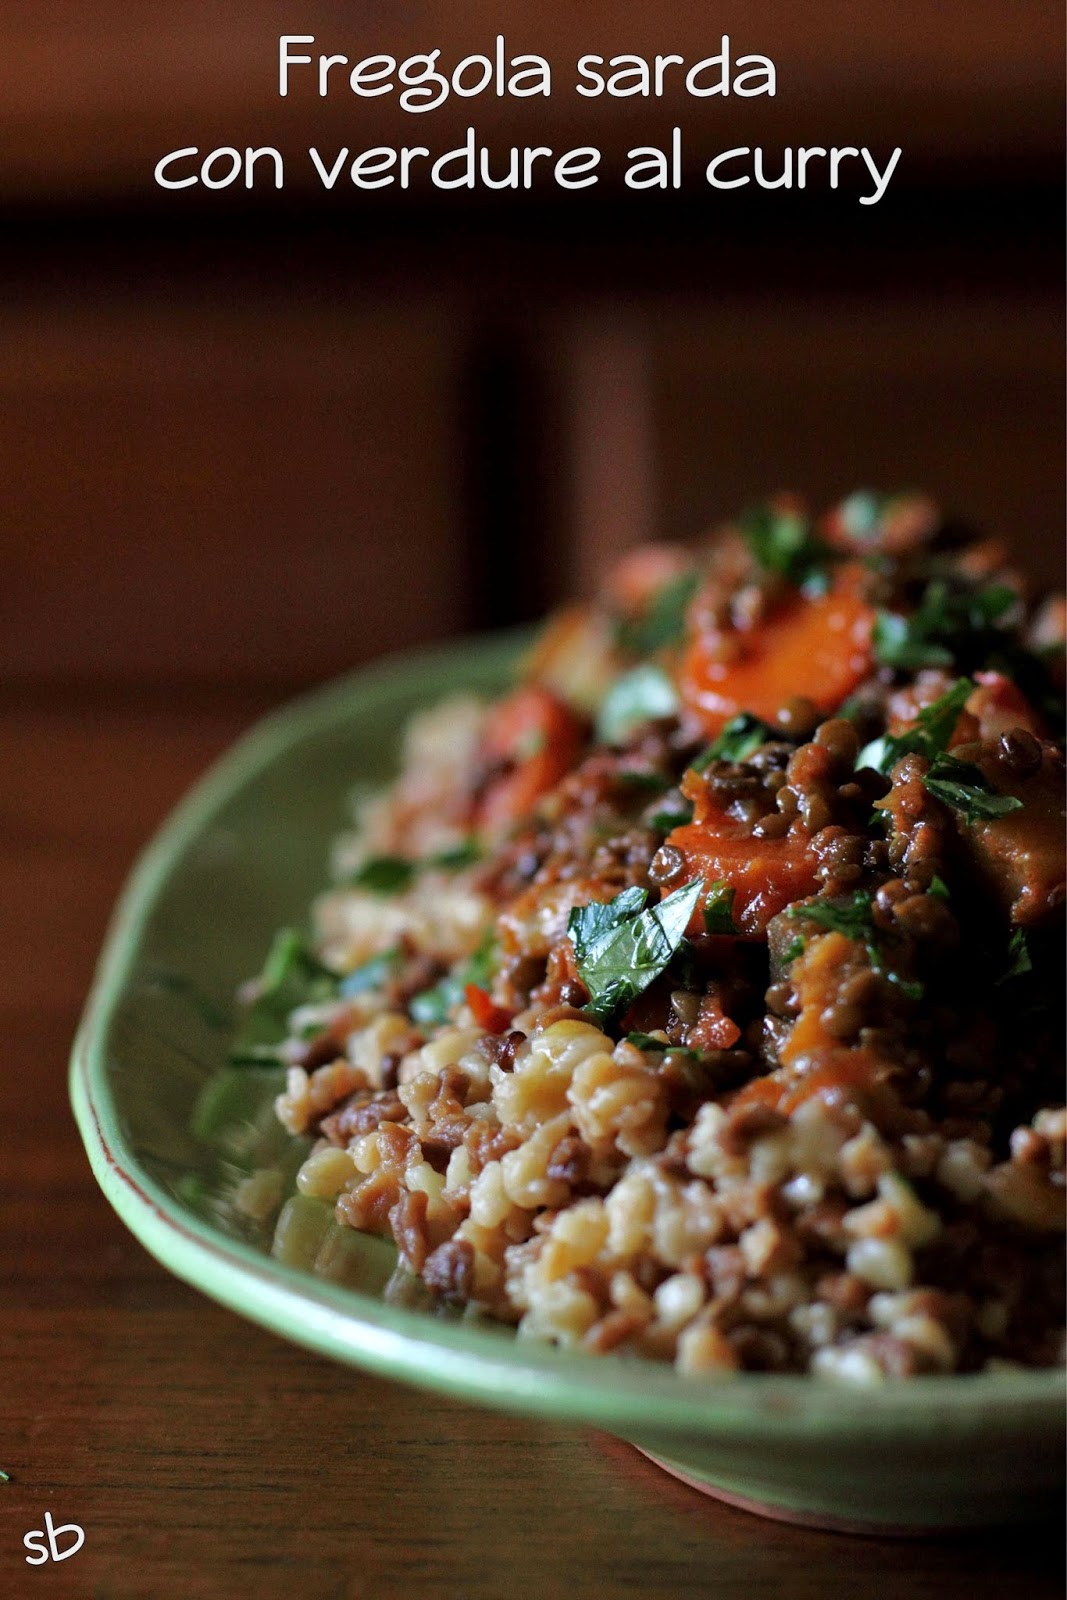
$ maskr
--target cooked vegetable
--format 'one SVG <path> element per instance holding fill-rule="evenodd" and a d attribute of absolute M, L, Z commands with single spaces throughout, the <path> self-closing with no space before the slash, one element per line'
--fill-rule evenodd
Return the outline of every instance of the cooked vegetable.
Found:
<path fill-rule="evenodd" d="M 709 734 L 717 734 L 743 710 L 769 722 L 779 708 L 794 697 L 805 696 L 824 712 L 834 709 L 865 677 L 871 666 L 870 641 L 874 613 L 858 596 L 843 590 L 813 597 L 795 594 L 752 629 L 707 634 L 696 638 L 686 653 L 680 676 L 682 703 L 697 716 Z"/>

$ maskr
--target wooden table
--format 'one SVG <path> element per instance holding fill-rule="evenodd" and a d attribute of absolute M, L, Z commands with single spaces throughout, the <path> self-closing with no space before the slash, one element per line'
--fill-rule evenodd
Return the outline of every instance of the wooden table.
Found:
<path fill-rule="evenodd" d="M 160 1600 L 255 1596 L 257 1600 L 384 1600 L 404 1596 L 464 1600 L 699 1596 L 819 1600 L 1017 1596 L 1029 1600 L 1060 1594 L 1058 1530 L 1010 1531 L 907 1543 L 824 1535 L 763 1522 L 700 1497 L 654 1469 L 627 1446 L 594 1433 L 493 1415 L 365 1377 L 297 1349 L 219 1309 L 157 1267 L 115 1218 L 93 1183 L 66 1105 L 66 1057 L 110 904 L 134 852 L 179 792 L 267 701 L 266 693 L 217 698 L 34 691 L 0 701 L 0 872 L 6 1056 L 0 1087 L 0 1469 L 0 1594 Z M 43 1527 L 45 1514 L 85 1529 L 85 1545 L 62 1566 L 26 1564 L 22 1534 Z"/>

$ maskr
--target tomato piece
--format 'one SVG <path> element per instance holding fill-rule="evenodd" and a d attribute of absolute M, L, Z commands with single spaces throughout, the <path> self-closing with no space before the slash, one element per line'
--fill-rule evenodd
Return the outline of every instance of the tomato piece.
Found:
<path fill-rule="evenodd" d="M 826 596 L 810 597 L 798 593 L 753 629 L 697 637 L 686 652 L 679 680 L 684 705 L 699 718 L 709 735 L 717 734 L 731 717 L 745 710 L 772 722 L 778 709 L 793 697 L 805 696 L 824 712 L 833 712 L 870 671 L 873 611 L 843 583 Z"/>
<path fill-rule="evenodd" d="M 701 1002 L 697 1021 L 689 1030 L 687 1041 L 690 1048 L 705 1050 L 726 1050 L 735 1045 L 741 1036 L 741 1029 L 724 1010 L 719 997 L 709 993 Z"/>
<path fill-rule="evenodd" d="M 496 704 L 490 712 L 482 744 L 482 754 L 493 775 L 475 803 L 474 825 L 493 829 L 507 826 L 530 814 L 540 797 L 554 787 L 574 765 L 582 747 L 583 731 L 581 720 L 562 700 L 540 685 L 525 684 Z"/>
<path fill-rule="evenodd" d="M 466 984 L 464 991 L 464 996 L 478 1026 L 484 1029 L 487 1033 L 500 1034 L 510 1026 L 514 1013 L 494 1003 L 486 990 L 475 984 Z"/>

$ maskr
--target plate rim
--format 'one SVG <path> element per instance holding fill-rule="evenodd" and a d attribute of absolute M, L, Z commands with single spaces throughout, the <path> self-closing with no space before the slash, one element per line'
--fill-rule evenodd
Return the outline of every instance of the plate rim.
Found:
<path fill-rule="evenodd" d="M 387 702 L 426 685 L 432 701 L 435 683 L 479 664 L 484 672 L 506 667 L 529 636 L 526 629 L 459 639 L 447 645 L 387 657 L 304 693 L 258 720 L 193 784 L 141 851 L 113 910 L 70 1059 L 70 1094 L 76 1120 L 95 1178 L 121 1220 L 163 1267 L 229 1309 L 302 1346 L 377 1374 L 499 1409 L 591 1424 L 623 1435 L 707 1439 L 752 1437 L 811 1443 L 861 1433 L 866 1438 L 980 1435 L 984 1440 L 1062 1428 L 1065 1375 L 1059 1368 L 933 1377 L 861 1388 L 834 1385 L 805 1375 L 740 1374 L 717 1382 L 680 1376 L 672 1368 L 554 1350 L 467 1321 L 441 1322 L 291 1269 L 196 1217 L 142 1168 L 125 1135 L 106 1069 L 110 1030 L 154 906 L 200 834 L 225 803 L 304 738 L 329 728 L 351 711 L 355 700 Z"/>

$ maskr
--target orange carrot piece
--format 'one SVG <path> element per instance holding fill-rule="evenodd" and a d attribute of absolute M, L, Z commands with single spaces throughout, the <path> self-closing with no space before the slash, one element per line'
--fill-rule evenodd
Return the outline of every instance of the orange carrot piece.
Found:
<path fill-rule="evenodd" d="M 719 831 L 731 818 L 686 824 L 669 834 L 666 844 L 681 851 L 686 861 L 686 878 L 701 877 L 709 884 L 722 879 L 734 890 L 733 919 L 743 935 L 755 938 L 763 934 L 769 921 L 789 904 L 817 892 L 817 860 L 811 850 L 810 834 L 800 824 L 778 839 L 759 839 L 747 834 Z M 698 907 L 690 931 L 703 933 L 702 910 Z"/>
<path fill-rule="evenodd" d="M 798 594 L 755 628 L 726 634 L 698 637 L 690 646 L 683 661 L 680 683 L 683 704 L 700 719 L 708 734 L 717 734 L 731 717 L 746 710 L 771 722 L 777 710 L 794 696 L 806 696 L 825 712 L 833 712 L 870 671 L 873 611 L 843 583 L 828 595 L 811 598 Z"/>

